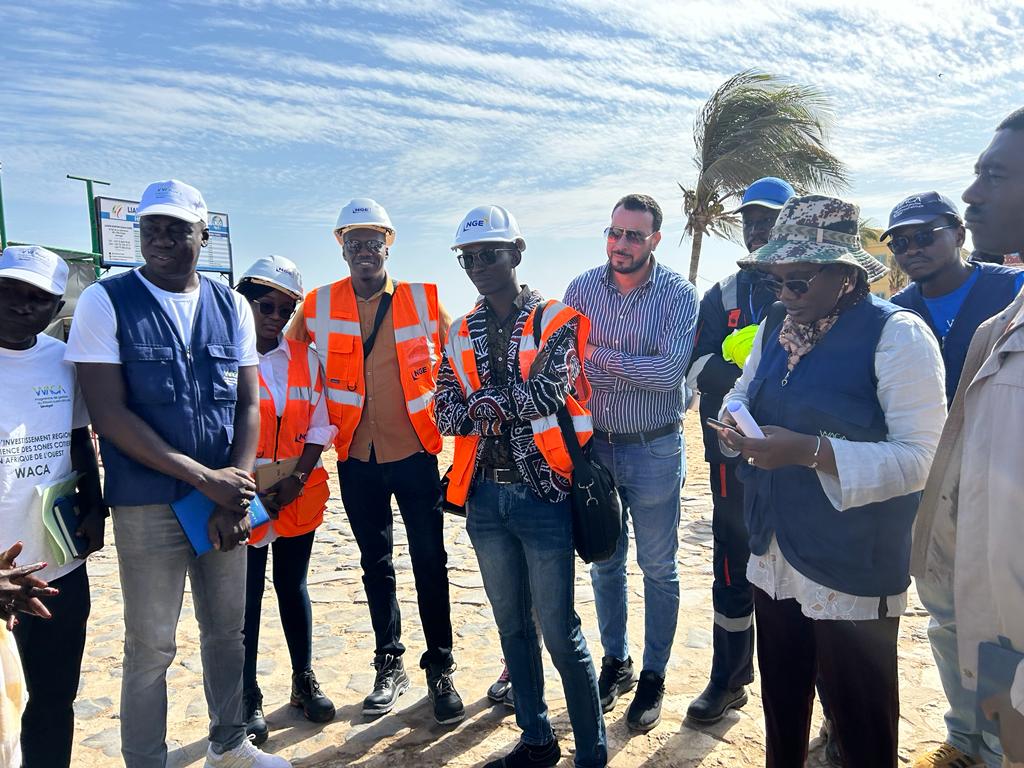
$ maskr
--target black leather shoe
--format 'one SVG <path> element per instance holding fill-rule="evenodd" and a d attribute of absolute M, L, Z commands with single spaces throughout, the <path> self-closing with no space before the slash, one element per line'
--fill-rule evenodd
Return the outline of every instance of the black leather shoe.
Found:
<path fill-rule="evenodd" d="M 246 733 L 251 739 L 255 746 L 260 746 L 268 740 L 269 731 L 262 708 L 263 697 L 260 689 L 257 687 L 250 690 L 243 691 L 243 718 L 246 729 Z"/>
<path fill-rule="evenodd" d="M 646 732 L 651 730 L 660 723 L 663 696 L 664 692 L 664 678 L 651 671 L 645 670 L 640 673 L 635 696 L 627 711 L 627 726 L 631 731 Z"/>
<path fill-rule="evenodd" d="M 483 768 L 550 768 L 557 765 L 561 757 L 560 749 L 556 740 L 552 740 L 543 746 L 533 746 L 520 742 L 516 746 L 508 755 L 486 764 Z"/>
<path fill-rule="evenodd" d="M 318 682 L 311 669 L 301 673 L 293 673 L 292 679 L 291 706 L 302 707 L 305 718 L 313 722 L 322 723 L 331 721 L 335 715 L 335 707 L 333 703 L 321 690 Z"/>
<path fill-rule="evenodd" d="M 439 724 L 452 724 L 462 721 L 466 715 L 462 699 L 454 687 L 453 676 L 455 669 L 454 664 L 450 666 L 433 664 L 426 669 L 426 679 L 428 695 L 432 703 L 434 712 L 434 719 Z"/>
<path fill-rule="evenodd" d="M 729 709 L 739 709 L 747 703 L 748 698 L 745 686 L 730 690 L 710 682 L 697 698 L 692 701 L 687 710 L 687 719 L 695 723 L 703 725 L 709 725 L 720 721 Z"/>
<path fill-rule="evenodd" d="M 390 655 L 384 655 L 375 657 L 373 664 L 377 671 L 373 691 L 364 699 L 362 714 L 370 716 L 375 716 L 385 714 L 391 711 L 395 705 L 399 696 L 408 690 L 410 686 L 410 681 L 404 668 L 402 658 Z"/>
<path fill-rule="evenodd" d="M 601 670 L 598 681 L 599 696 L 603 712 L 607 713 L 613 709 L 620 694 L 627 692 L 636 686 L 637 681 L 631 657 L 627 657 L 626 661 L 621 661 L 611 656 L 605 656 L 602 660 Z"/>

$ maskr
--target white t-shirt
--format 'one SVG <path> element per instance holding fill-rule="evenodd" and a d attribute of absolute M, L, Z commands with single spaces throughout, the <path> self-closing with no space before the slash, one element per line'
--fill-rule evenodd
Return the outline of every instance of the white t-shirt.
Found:
<path fill-rule="evenodd" d="M 24 565 L 42 561 L 54 563 L 54 556 L 42 519 L 36 485 L 61 479 L 71 473 L 70 431 L 89 425 L 89 417 L 78 387 L 74 365 L 65 361 L 65 343 L 49 336 L 39 334 L 36 344 L 28 350 L 18 351 L 0 348 L 0 504 L 0 550 L 5 550 L 20 539 L 25 545 L 16 563 Z M 83 560 L 73 560 L 61 567 L 50 565 L 36 575 L 47 581 L 59 578 L 82 564 Z"/>
<path fill-rule="evenodd" d="M 120 364 L 120 351 L 117 335 L 117 319 L 109 294 L 99 283 L 86 288 L 78 299 L 67 347 L 66 359 L 72 362 Z M 199 301 L 200 289 L 180 293 L 165 291 L 147 280 L 137 269 L 136 274 L 157 301 L 184 342 L 190 341 Z M 241 294 L 233 293 L 238 321 L 237 332 L 240 349 L 240 366 L 254 366 L 258 364 L 255 329 L 250 304 Z"/>

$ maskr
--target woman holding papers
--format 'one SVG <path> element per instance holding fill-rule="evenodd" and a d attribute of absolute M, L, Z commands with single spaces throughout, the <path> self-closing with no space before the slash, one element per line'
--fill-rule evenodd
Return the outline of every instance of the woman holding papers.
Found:
<path fill-rule="evenodd" d="M 918 315 L 870 295 L 868 285 L 888 270 L 860 247 L 857 206 L 832 198 L 815 195 L 791 198 L 780 213 L 769 242 L 739 263 L 761 269 L 786 308 L 786 317 L 769 329 L 773 312 L 759 330 L 743 374 L 725 400 L 744 404 L 765 435 L 755 439 L 733 429 L 718 428 L 722 444 L 745 458 L 740 475 L 746 487 L 745 516 L 750 535 L 749 581 L 754 585 L 758 656 L 766 724 L 767 767 L 805 764 L 816 677 L 830 700 L 837 741 L 845 768 L 895 768 L 899 711 L 896 648 L 899 618 L 906 607 L 912 522 L 945 417 L 943 365 L 937 343 Z M 726 406 L 722 421 L 737 424 Z"/>
<path fill-rule="evenodd" d="M 292 665 L 291 705 L 302 708 L 306 717 L 316 723 L 332 720 L 336 707 L 321 691 L 311 667 L 312 616 L 306 581 L 315 531 L 320 524 L 329 494 L 327 474 L 319 460 L 324 447 L 333 440 L 335 429 L 329 424 L 317 354 L 306 344 L 283 338 L 282 331 L 303 295 L 300 273 L 294 263 L 278 255 L 260 258 L 241 278 L 236 290 L 251 301 L 257 334 L 260 382 L 260 435 L 256 463 L 257 486 L 273 521 L 253 531 L 248 552 L 247 591 L 244 632 L 245 662 L 243 681 L 244 714 L 247 730 L 257 746 L 267 740 L 268 728 L 262 712 L 262 695 L 256 680 L 257 651 L 268 551 L 273 548 L 273 581 Z"/>

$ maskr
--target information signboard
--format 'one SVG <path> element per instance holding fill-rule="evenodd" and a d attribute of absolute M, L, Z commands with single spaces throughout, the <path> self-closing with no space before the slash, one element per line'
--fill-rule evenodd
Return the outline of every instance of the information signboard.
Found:
<path fill-rule="evenodd" d="M 97 196 L 95 200 L 100 236 L 102 267 L 123 267 L 134 268 L 144 264 L 141 249 L 139 226 L 136 214 L 138 202 Z M 227 214 L 210 211 L 208 225 L 210 236 L 207 246 L 201 250 L 197 270 L 232 275 L 232 257 L 229 219 Z"/>

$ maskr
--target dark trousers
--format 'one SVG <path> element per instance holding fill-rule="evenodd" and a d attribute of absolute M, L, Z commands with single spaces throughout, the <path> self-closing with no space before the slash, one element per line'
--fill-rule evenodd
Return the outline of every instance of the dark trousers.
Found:
<path fill-rule="evenodd" d="M 65 768 L 70 765 L 74 732 L 74 715 L 73 704 L 77 694 L 86 636 L 87 623 L 91 607 L 89 581 L 85 564 L 49 583 L 61 593 L 44 601 L 52 614 L 51 620 L 20 613 L 14 632 L 22 662 L 29 699 L 22 721 L 21 743 L 24 768 Z"/>
<path fill-rule="evenodd" d="M 709 464 L 713 506 L 712 528 L 714 541 L 712 594 L 714 615 L 711 682 L 722 688 L 733 689 L 753 682 L 754 620 L 753 588 L 747 580 L 746 573 L 749 556 L 749 535 L 745 525 L 743 505 L 743 484 L 736 478 L 734 464 Z"/>
<path fill-rule="evenodd" d="M 245 650 L 243 674 L 243 690 L 253 690 L 257 684 L 256 672 L 262 601 L 265 586 L 268 551 L 273 547 L 273 583 L 293 673 L 301 673 L 311 668 L 312 613 L 307 587 L 307 576 L 315 530 L 299 536 L 277 538 L 269 546 L 247 548 L 246 601 L 243 635 Z"/>
<path fill-rule="evenodd" d="M 804 616 L 796 600 L 775 600 L 762 590 L 755 588 L 755 607 L 758 635 L 757 644 L 766 732 L 766 768 L 793 768 L 805 765 L 816 679 L 829 698 L 832 721 L 844 768 L 896 768 L 899 710 L 897 666 L 898 617 L 859 621 L 813 620 Z"/>
<path fill-rule="evenodd" d="M 401 617 L 396 591 L 396 581 L 393 560 L 393 517 L 390 498 L 396 499 L 406 530 L 420 616 L 427 647 L 420 661 L 421 669 L 434 664 L 452 665 L 452 634 L 446 554 L 443 537 L 443 514 L 439 505 L 440 482 L 436 457 L 426 452 L 420 452 L 399 461 L 378 464 L 372 452 L 368 462 L 350 459 L 338 464 L 343 504 L 360 551 L 364 586 L 375 636 L 376 655 L 403 655 L 405 648 L 401 641 Z"/>

